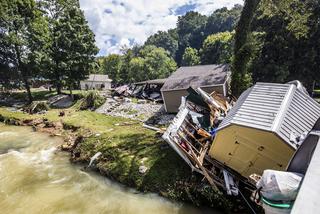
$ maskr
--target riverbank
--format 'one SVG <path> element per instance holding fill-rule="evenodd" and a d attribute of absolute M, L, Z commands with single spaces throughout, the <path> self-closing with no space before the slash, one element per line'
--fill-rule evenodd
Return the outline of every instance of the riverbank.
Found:
<path fill-rule="evenodd" d="M 154 194 L 144 194 L 127 187 L 89 170 L 84 170 L 82 165 L 76 164 L 70 164 L 69 159 L 70 155 L 66 152 L 57 151 L 57 146 L 63 143 L 62 137 L 52 137 L 46 133 L 32 131 L 31 127 L 15 126 L 11 126 L 0 123 L 0 184 L 1 188 L 0 195 L 0 201 L 1 213 L 20 214 L 28 210 L 28 213 L 38 214 L 47 213 L 108 213 L 127 214 L 146 213 L 169 214 L 216 214 L 221 213 L 211 209 L 199 209 L 184 203 L 176 203 L 167 200 Z"/>
<path fill-rule="evenodd" d="M 235 206 L 223 195 L 214 192 L 209 185 L 205 183 L 200 175 L 191 173 L 190 169 L 160 137 L 157 133 L 143 128 L 141 123 L 128 119 L 103 115 L 89 111 L 78 111 L 72 108 L 65 109 L 63 118 L 59 116 L 60 110 L 53 109 L 41 115 L 30 115 L 25 113 L 12 111 L 12 109 L 0 107 L 0 121 L 13 125 L 26 125 L 33 126 L 35 130 L 48 132 L 54 135 L 61 135 L 66 140 L 63 149 L 70 151 L 71 155 L 71 162 L 78 163 L 88 164 L 92 156 L 98 152 L 103 153 L 94 163 L 93 169 L 98 171 L 102 174 L 129 187 L 132 187 L 142 192 L 153 192 L 175 201 L 182 201 L 191 203 L 197 206 L 206 206 L 211 207 L 225 211 L 235 210 Z"/>

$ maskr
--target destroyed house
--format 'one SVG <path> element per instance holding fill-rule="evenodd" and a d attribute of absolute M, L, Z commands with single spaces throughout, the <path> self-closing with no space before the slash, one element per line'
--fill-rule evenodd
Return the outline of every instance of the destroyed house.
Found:
<path fill-rule="evenodd" d="M 181 97 L 188 95 L 187 89 L 190 87 L 195 88 L 200 88 L 208 93 L 215 91 L 225 96 L 227 95 L 229 74 L 229 65 L 198 65 L 194 66 L 181 67 L 170 76 L 165 82 L 161 90 L 162 95 L 166 111 L 173 113 L 178 112 L 179 107 L 181 103 Z"/>
<path fill-rule="evenodd" d="M 320 105 L 309 96 L 301 84 L 298 82 L 290 84 L 258 83 L 244 92 L 239 98 L 235 105 L 223 120 L 218 127 L 215 138 L 209 152 L 210 156 L 246 177 L 254 173 L 262 174 L 264 169 L 286 170 L 287 165 L 302 139 L 304 135 L 310 131 L 320 116 Z"/>
<path fill-rule="evenodd" d="M 134 83 L 134 87 L 133 91 L 132 96 L 139 98 L 146 99 L 154 101 L 162 102 L 163 99 L 162 98 L 160 89 L 161 89 L 164 84 L 166 80 L 167 79 L 155 79 L 151 80 L 148 80 L 140 82 Z"/>

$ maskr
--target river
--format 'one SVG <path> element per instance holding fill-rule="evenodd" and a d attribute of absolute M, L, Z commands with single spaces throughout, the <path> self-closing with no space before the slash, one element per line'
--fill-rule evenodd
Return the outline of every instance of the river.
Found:
<path fill-rule="evenodd" d="M 52 137 L 43 133 L 34 132 L 28 127 L 7 126 L 0 123 L 0 213 L 6 214 L 23 213 L 95 213 L 118 214 L 135 214 L 139 213 L 148 214 L 173 214 L 177 213 L 186 214 L 212 213 L 212 211 L 199 210 L 191 206 L 179 203 L 172 203 L 165 199 L 154 194 L 142 194 L 120 185 L 94 173 L 83 170 L 83 167 L 70 164 L 69 160 L 69 154 L 57 150 L 56 146 L 62 143 L 62 138 Z"/>

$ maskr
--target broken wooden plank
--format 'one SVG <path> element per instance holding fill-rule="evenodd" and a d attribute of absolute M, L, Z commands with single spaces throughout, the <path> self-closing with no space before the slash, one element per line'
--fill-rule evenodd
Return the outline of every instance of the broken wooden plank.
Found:
<path fill-rule="evenodd" d="M 197 130 L 197 133 L 203 137 L 210 137 L 211 136 L 210 133 L 209 133 L 203 129 L 201 128 Z"/>
<path fill-rule="evenodd" d="M 191 152 L 191 156 L 193 156 L 193 157 L 196 162 L 198 166 L 201 170 L 202 171 L 204 176 L 205 176 L 209 183 L 216 192 L 219 192 L 219 190 L 214 181 L 210 176 L 207 171 L 199 161 L 197 158 L 197 157 L 193 151 L 194 150 L 190 150 Z"/>
<path fill-rule="evenodd" d="M 187 134 L 189 136 L 197 143 L 201 146 L 205 146 L 199 141 L 197 141 L 199 140 L 195 138 L 193 134 L 188 131 L 183 125 L 182 128 Z"/>
<path fill-rule="evenodd" d="M 196 148 L 195 148 L 193 144 L 188 141 L 185 137 L 185 136 L 182 135 L 180 130 L 179 132 L 178 130 L 178 135 L 193 149 L 199 154 L 200 154 L 200 151 Z"/>
<path fill-rule="evenodd" d="M 210 144 L 208 140 L 206 143 L 200 150 L 199 162 L 202 164 L 203 164 L 203 161 L 206 154 L 209 148 L 209 144 Z"/>
<path fill-rule="evenodd" d="M 143 127 L 148 129 L 162 133 L 164 132 L 162 129 L 152 126 L 144 124 L 143 123 Z"/>

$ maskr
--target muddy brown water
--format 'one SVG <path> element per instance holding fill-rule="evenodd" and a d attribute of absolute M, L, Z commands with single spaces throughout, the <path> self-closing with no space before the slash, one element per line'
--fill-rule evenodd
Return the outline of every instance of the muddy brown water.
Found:
<path fill-rule="evenodd" d="M 154 194 L 141 194 L 131 189 L 125 188 L 120 185 L 92 172 L 84 171 L 82 167 L 70 164 L 69 160 L 69 154 L 57 151 L 56 146 L 62 142 L 62 138 L 51 137 L 46 134 L 34 132 L 28 127 L 7 126 L 0 123 L 0 213 L 47 213 L 95 213 L 118 214 L 135 214 L 139 213 L 148 214 L 173 214 L 177 213 L 185 214 L 218 213 L 211 210 L 201 210 L 185 204 L 171 202 Z"/>

